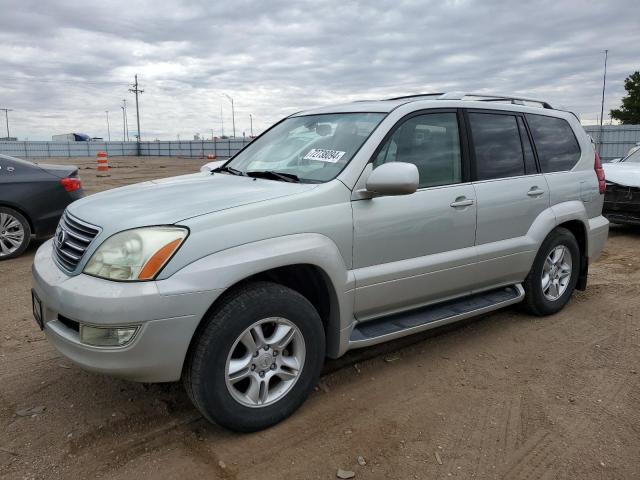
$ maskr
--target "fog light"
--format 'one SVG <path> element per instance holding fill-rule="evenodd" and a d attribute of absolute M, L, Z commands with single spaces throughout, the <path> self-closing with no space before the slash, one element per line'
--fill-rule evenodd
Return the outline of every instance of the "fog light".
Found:
<path fill-rule="evenodd" d="M 80 324 L 80 341 L 85 344 L 93 346 L 107 347 L 116 346 L 123 346 L 130 342 L 139 328 L 135 326 L 117 327 L 97 327 Z"/>

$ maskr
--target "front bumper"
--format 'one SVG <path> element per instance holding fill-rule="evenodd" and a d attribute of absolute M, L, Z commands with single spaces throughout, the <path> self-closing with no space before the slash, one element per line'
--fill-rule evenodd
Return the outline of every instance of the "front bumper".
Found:
<path fill-rule="evenodd" d="M 42 303 L 42 311 L 44 331 L 48 339 L 64 356 L 85 369 L 142 382 L 162 382 L 179 380 L 187 350 L 197 326 L 209 307 L 224 290 L 211 290 L 185 293 L 183 283 L 178 284 L 170 279 L 154 282 L 115 282 L 84 275 L 68 276 L 57 267 L 52 258 L 52 241 L 47 241 L 37 251 L 32 269 L 33 288 Z M 139 329 L 132 341 L 123 347 L 94 347 L 80 343 L 79 332 L 70 326 L 75 322 L 99 326 L 137 325 Z"/>
<path fill-rule="evenodd" d="M 636 187 L 630 187 L 609 183 L 605 195 L 603 210 L 603 215 L 607 217 L 611 222 L 616 223 L 635 225 L 640 225 L 640 188 Z"/>

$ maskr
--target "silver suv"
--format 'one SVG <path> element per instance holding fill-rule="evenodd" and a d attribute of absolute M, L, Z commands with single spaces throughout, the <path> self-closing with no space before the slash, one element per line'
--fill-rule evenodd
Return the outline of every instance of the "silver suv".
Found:
<path fill-rule="evenodd" d="M 39 324 L 58 351 L 84 368 L 143 382 L 168 382 L 182 380 L 192 401 L 207 419 L 236 430 L 253 432 L 287 418 L 305 399 L 318 379 L 325 357 L 339 357 L 352 348 L 365 347 L 521 302 L 534 315 L 551 315 L 565 306 L 575 288 L 585 289 L 589 263 L 599 256 L 608 235 L 608 222 L 601 214 L 605 185 L 603 171 L 589 139 L 574 115 L 535 100 L 460 94 L 433 94 L 352 103 L 297 113 L 277 123 L 230 160 L 208 174 L 200 173 L 119 188 L 81 199 L 69 206 L 53 239 L 39 247 L 33 266 L 33 310 Z"/>

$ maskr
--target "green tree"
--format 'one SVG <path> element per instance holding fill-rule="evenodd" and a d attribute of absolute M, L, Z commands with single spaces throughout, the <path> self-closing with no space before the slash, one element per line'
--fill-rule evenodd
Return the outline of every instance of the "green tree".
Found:
<path fill-rule="evenodd" d="M 624 86 L 628 96 L 623 97 L 622 102 L 622 106 L 618 109 L 614 109 L 610 111 L 611 118 L 619 120 L 623 124 L 640 124 L 640 71 L 636 71 L 625 79 Z"/>

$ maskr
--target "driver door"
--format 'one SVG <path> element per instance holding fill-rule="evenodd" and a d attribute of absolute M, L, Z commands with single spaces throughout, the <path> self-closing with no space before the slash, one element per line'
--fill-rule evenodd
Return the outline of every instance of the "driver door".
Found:
<path fill-rule="evenodd" d="M 395 161 L 412 163 L 417 166 L 420 177 L 419 189 L 411 195 L 379 197 L 353 200 L 352 204 L 354 223 L 354 265 L 356 282 L 355 301 L 355 317 L 361 321 L 469 293 L 472 287 L 471 266 L 475 261 L 476 199 L 473 185 L 467 181 L 468 169 L 464 167 L 457 113 L 453 110 L 445 111 L 440 110 L 432 113 L 418 113 L 400 121 L 381 146 L 372 160 L 373 168 L 385 163 Z"/>

